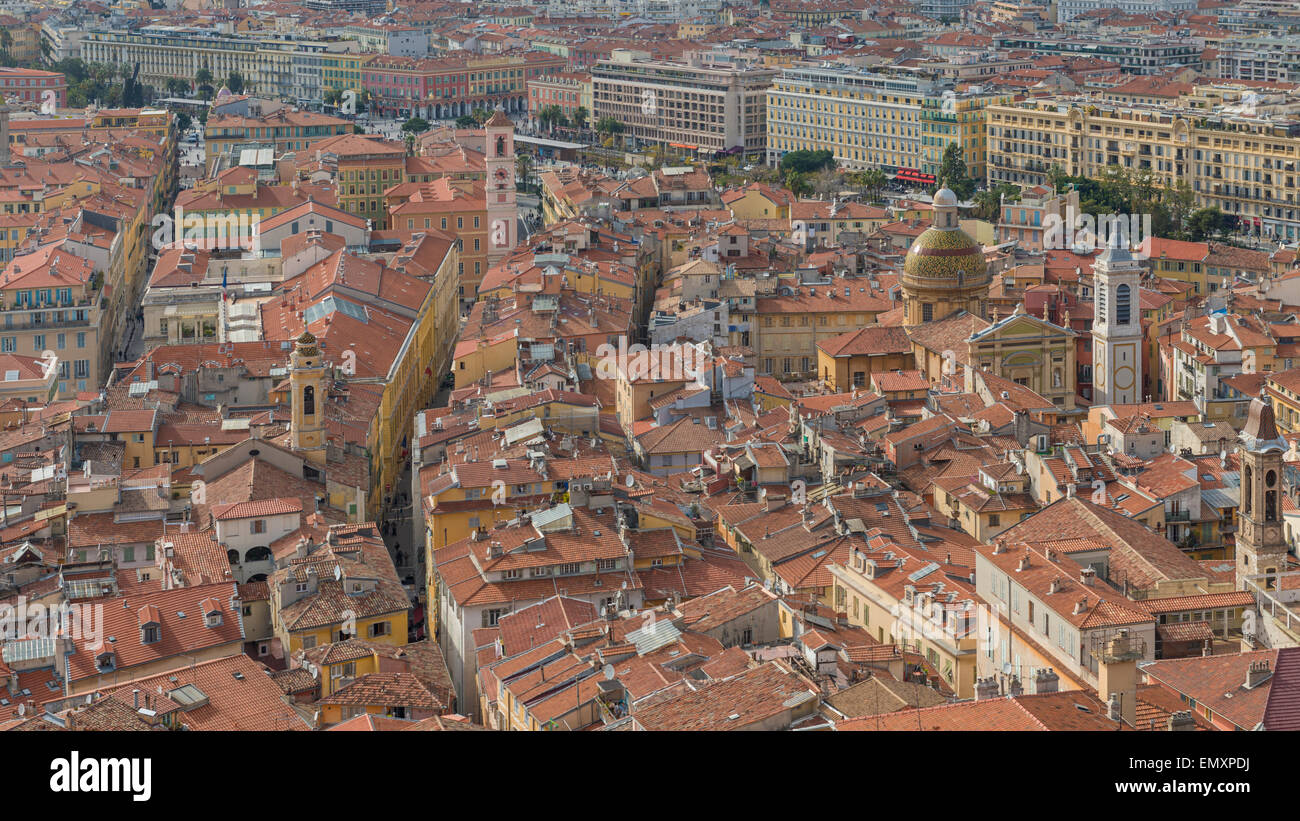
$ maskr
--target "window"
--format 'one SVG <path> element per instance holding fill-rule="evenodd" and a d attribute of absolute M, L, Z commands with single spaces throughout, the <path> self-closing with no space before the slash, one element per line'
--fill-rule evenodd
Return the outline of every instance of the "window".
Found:
<path fill-rule="evenodd" d="M 266 533 L 266 521 L 261 519 L 252 521 L 252 533 L 257 534 Z"/>
<path fill-rule="evenodd" d="M 150 624 L 142 628 L 142 633 L 141 642 L 146 644 L 155 643 L 159 640 L 159 626 Z"/>
<path fill-rule="evenodd" d="M 356 666 L 355 662 L 348 662 L 343 664 L 333 666 L 331 672 L 332 678 L 338 679 L 341 678 L 351 678 L 355 677 L 356 671 Z"/>
<path fill-rule="evenodd" d="M 560 565 L 557 572 L 557 575 L 566 575 L 577 574 L 580 570 L 580 563 L 565 563 Z"/>
<path fill-rule="evenodd" d="M 922 322 L 929 322 L 933 321 L 933 305 L 930 303 L 924 303 L 922 306 Z"/>
<path fill-rule="evenodd" d="M 316 646 L 316 636 L 312 635 L 308 635 L 301 638 L 302 649 L 310 649 Z"/>
<path fill-rule="evenodd" d="M 1131 311 L 1130 286 L 1126 284 L 1120 284 L 1116 291 L 1116 324 L 1129 324 Z"/>
<path fill-rule="evenodd" d="M 368 635 L 372 638 L 390 635 L 391 631 L 391 627 L 390 622 L 386 621 L 372 623 L 368 627 Z"/>

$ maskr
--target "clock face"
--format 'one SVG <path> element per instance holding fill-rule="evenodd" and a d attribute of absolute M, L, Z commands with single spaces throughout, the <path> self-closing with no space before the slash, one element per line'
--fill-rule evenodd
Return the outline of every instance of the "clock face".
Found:
<path fill-rule="evenodd" d="M 505 179 L 507 173 L 504 168 L 500 168 L 496 170 L 496 174 L 497 178 L 501 179 Z"/>

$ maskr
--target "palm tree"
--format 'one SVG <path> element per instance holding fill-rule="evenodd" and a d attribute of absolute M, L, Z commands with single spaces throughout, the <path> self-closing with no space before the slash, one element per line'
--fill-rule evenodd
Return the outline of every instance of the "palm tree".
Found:
<path fill-rule="evenodd" d="M 870 192 L 871 199 L 875 201 L 879 200 L 882 191 L 888 182 L 888 178 L 884 171 L 878 168 L 873 168 L 867 170 L 862 173 L 861 178 L 862 185 Z"/>
<path fill-rule="evenodd" d="M 526 153 L 520 153 L 516 159 L 516 173 L 518 180 L 527 186 L 532 164 L 531 156 Z"/>
<path fill-rule="evenodd" d="M 589 117 L 589 113 L 585 107 L 578 106 L 574 111 L 571 117 L 571 121 L 576 129 L 581 130 L 587 126 Z"/>

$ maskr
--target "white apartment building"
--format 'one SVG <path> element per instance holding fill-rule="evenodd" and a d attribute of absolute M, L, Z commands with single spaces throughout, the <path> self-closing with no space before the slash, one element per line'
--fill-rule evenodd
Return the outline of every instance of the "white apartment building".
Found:
<path fill-rule="evenodd" d="M 625 124 L 625 135 L 640 145 L 655 145 L 692 151 L 704 156 L 739 148 L 747 154 L 763 152 L 766 140 L 766 93 L 777 71 L 745 62 L 729 62 L 712 55 L 692 54 L 685 63 L 651 60 L 646 52 L 619 50 L 613 52 L 613 59 L 599 62 L 592 69 L 593 123 L 608 115 Z"/>

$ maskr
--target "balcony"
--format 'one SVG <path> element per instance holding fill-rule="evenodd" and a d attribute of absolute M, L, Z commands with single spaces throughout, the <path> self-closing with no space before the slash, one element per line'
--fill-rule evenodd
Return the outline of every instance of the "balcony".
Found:
<path fill-rule="evenodd" d="M 1165 516 L 1166 522 L 1186 522 L 1190 521 L 1190 511 L 1186 510 L 1181 510 L 1177 511 L 1167 511 Z"/>

